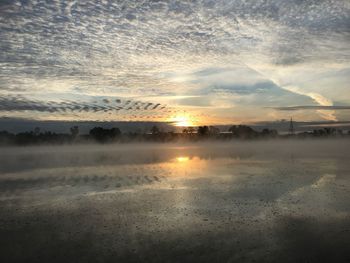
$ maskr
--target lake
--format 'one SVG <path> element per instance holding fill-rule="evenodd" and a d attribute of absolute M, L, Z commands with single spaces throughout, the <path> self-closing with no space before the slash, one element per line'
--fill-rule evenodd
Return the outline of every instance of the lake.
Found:
<path fill-rule="evenodd" d="M 162 144 L 140 144 L 20 147 L 0 148 L 0 262 L 175 262 L 350 262 L 349 246 L 350 242 L 350 140 L 318 140 L 280 141 L 276 140 L 217 143 L 203 143 L 182 145 Z"/>

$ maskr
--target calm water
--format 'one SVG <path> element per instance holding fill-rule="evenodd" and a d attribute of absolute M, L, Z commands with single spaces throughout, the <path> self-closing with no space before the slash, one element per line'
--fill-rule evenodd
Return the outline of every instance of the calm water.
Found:
<path fill-rule="evenodd" d="M 175 262 L 350 262 L 350 161 L 350 141 L 343 141 L 254 142 L 183 145 L 132 145 L 1 148 L 0 159 L 0 262 L 118 262 L 122 261 Z"/>

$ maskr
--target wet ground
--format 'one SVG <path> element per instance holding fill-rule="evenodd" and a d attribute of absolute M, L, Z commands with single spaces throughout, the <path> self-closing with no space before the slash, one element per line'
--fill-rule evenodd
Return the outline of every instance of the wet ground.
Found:
<path fill-rule="evenodd" d="M 1 148 L 0 155 L 0 262 L 262 262 L 350 262 L 350 141 L 283 141 L 180 145 L 131 145 Z"/>

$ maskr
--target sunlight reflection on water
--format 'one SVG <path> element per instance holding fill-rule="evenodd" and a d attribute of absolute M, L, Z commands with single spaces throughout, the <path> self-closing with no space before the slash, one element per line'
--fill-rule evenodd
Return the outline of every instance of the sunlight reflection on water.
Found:
<path fill-rule="evenodd" d="M 53 246 L 57 243 L 80 242 L 80 236 L 84 241 L 88 235 L 92 244 L 103 241 L 108 250 L 121 256 L 131 246 L 136 246 L 145 253 L 152 253 L 155 249 L 145 250 L 145 245 L 160 241 L 156 247 L 163 247 L 163 251 L 168 251 L 164 244 L 170 243 L 171 250 L 186 251 L 190 249 L 198 252 L 196 244 L 224 253 L 238 247 L 236 255 L 245 255 L 255 246 L 268 255 L 271 250 L 283 250 L 286 241 L 291 242 L 288 246 L 313 243 L 326 252 L 331 243 L 320 243 L 319 235 L 327 237 L 334 244 L 340 244 L 347 234 L 350 202 L 348 196 L 350 167 L 346 157 L 350 147 L 343 142 L 335 147 L 325 145 L 326 151 L 320 146 L 299 148 L 294 144 L 274 143 L 278 145 L 267 144 L 258 147 L 259 143 L 216 147 L 194 146 L 186 147 L 140 146 L 136 148 L 100 147 L 92 148 L 33 148 L 9 149 L 6 154 L 0 152 L 0 231 L 10 231 L 22 222 L 27 228 L 22 228 L 26 236 L 46 236 L 60 230 L 59 238 L 52 238 Z M 50 243 L 42 243 L 41 238 L 24 244 L 31 252 L 31 246 L 50 247 Z M 5 240 L 13 238 L 13 243 L 23 244 L 23 240 L 19 234 L 15 237 L 11 235 Z M 27 227 L 26 220 L 41 227 Z M 62 237 L 61 231 L 76 234 Z M 298 240 L 304 235 L 303 243 Z M 28 217 L 23 222 L 23 214 Z M 47 223 L 50 228 L 42 228 Z"/>

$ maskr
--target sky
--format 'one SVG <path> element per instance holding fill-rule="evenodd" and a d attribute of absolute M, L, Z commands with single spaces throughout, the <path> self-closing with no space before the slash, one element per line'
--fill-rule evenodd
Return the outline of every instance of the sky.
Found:
<path fill-rule="evenodd" d="M 181 1 L 164 0 L 84 1 L 0 0 L 0 117 L 33 119 L 37 120 L 92 121 L 153 121 L 168 122 L 181 126 L 211 124 L 209 125 L 252 123 L 293 118 L 299 121 L 350 121 L 350 0 L 213 0 Z"/>

